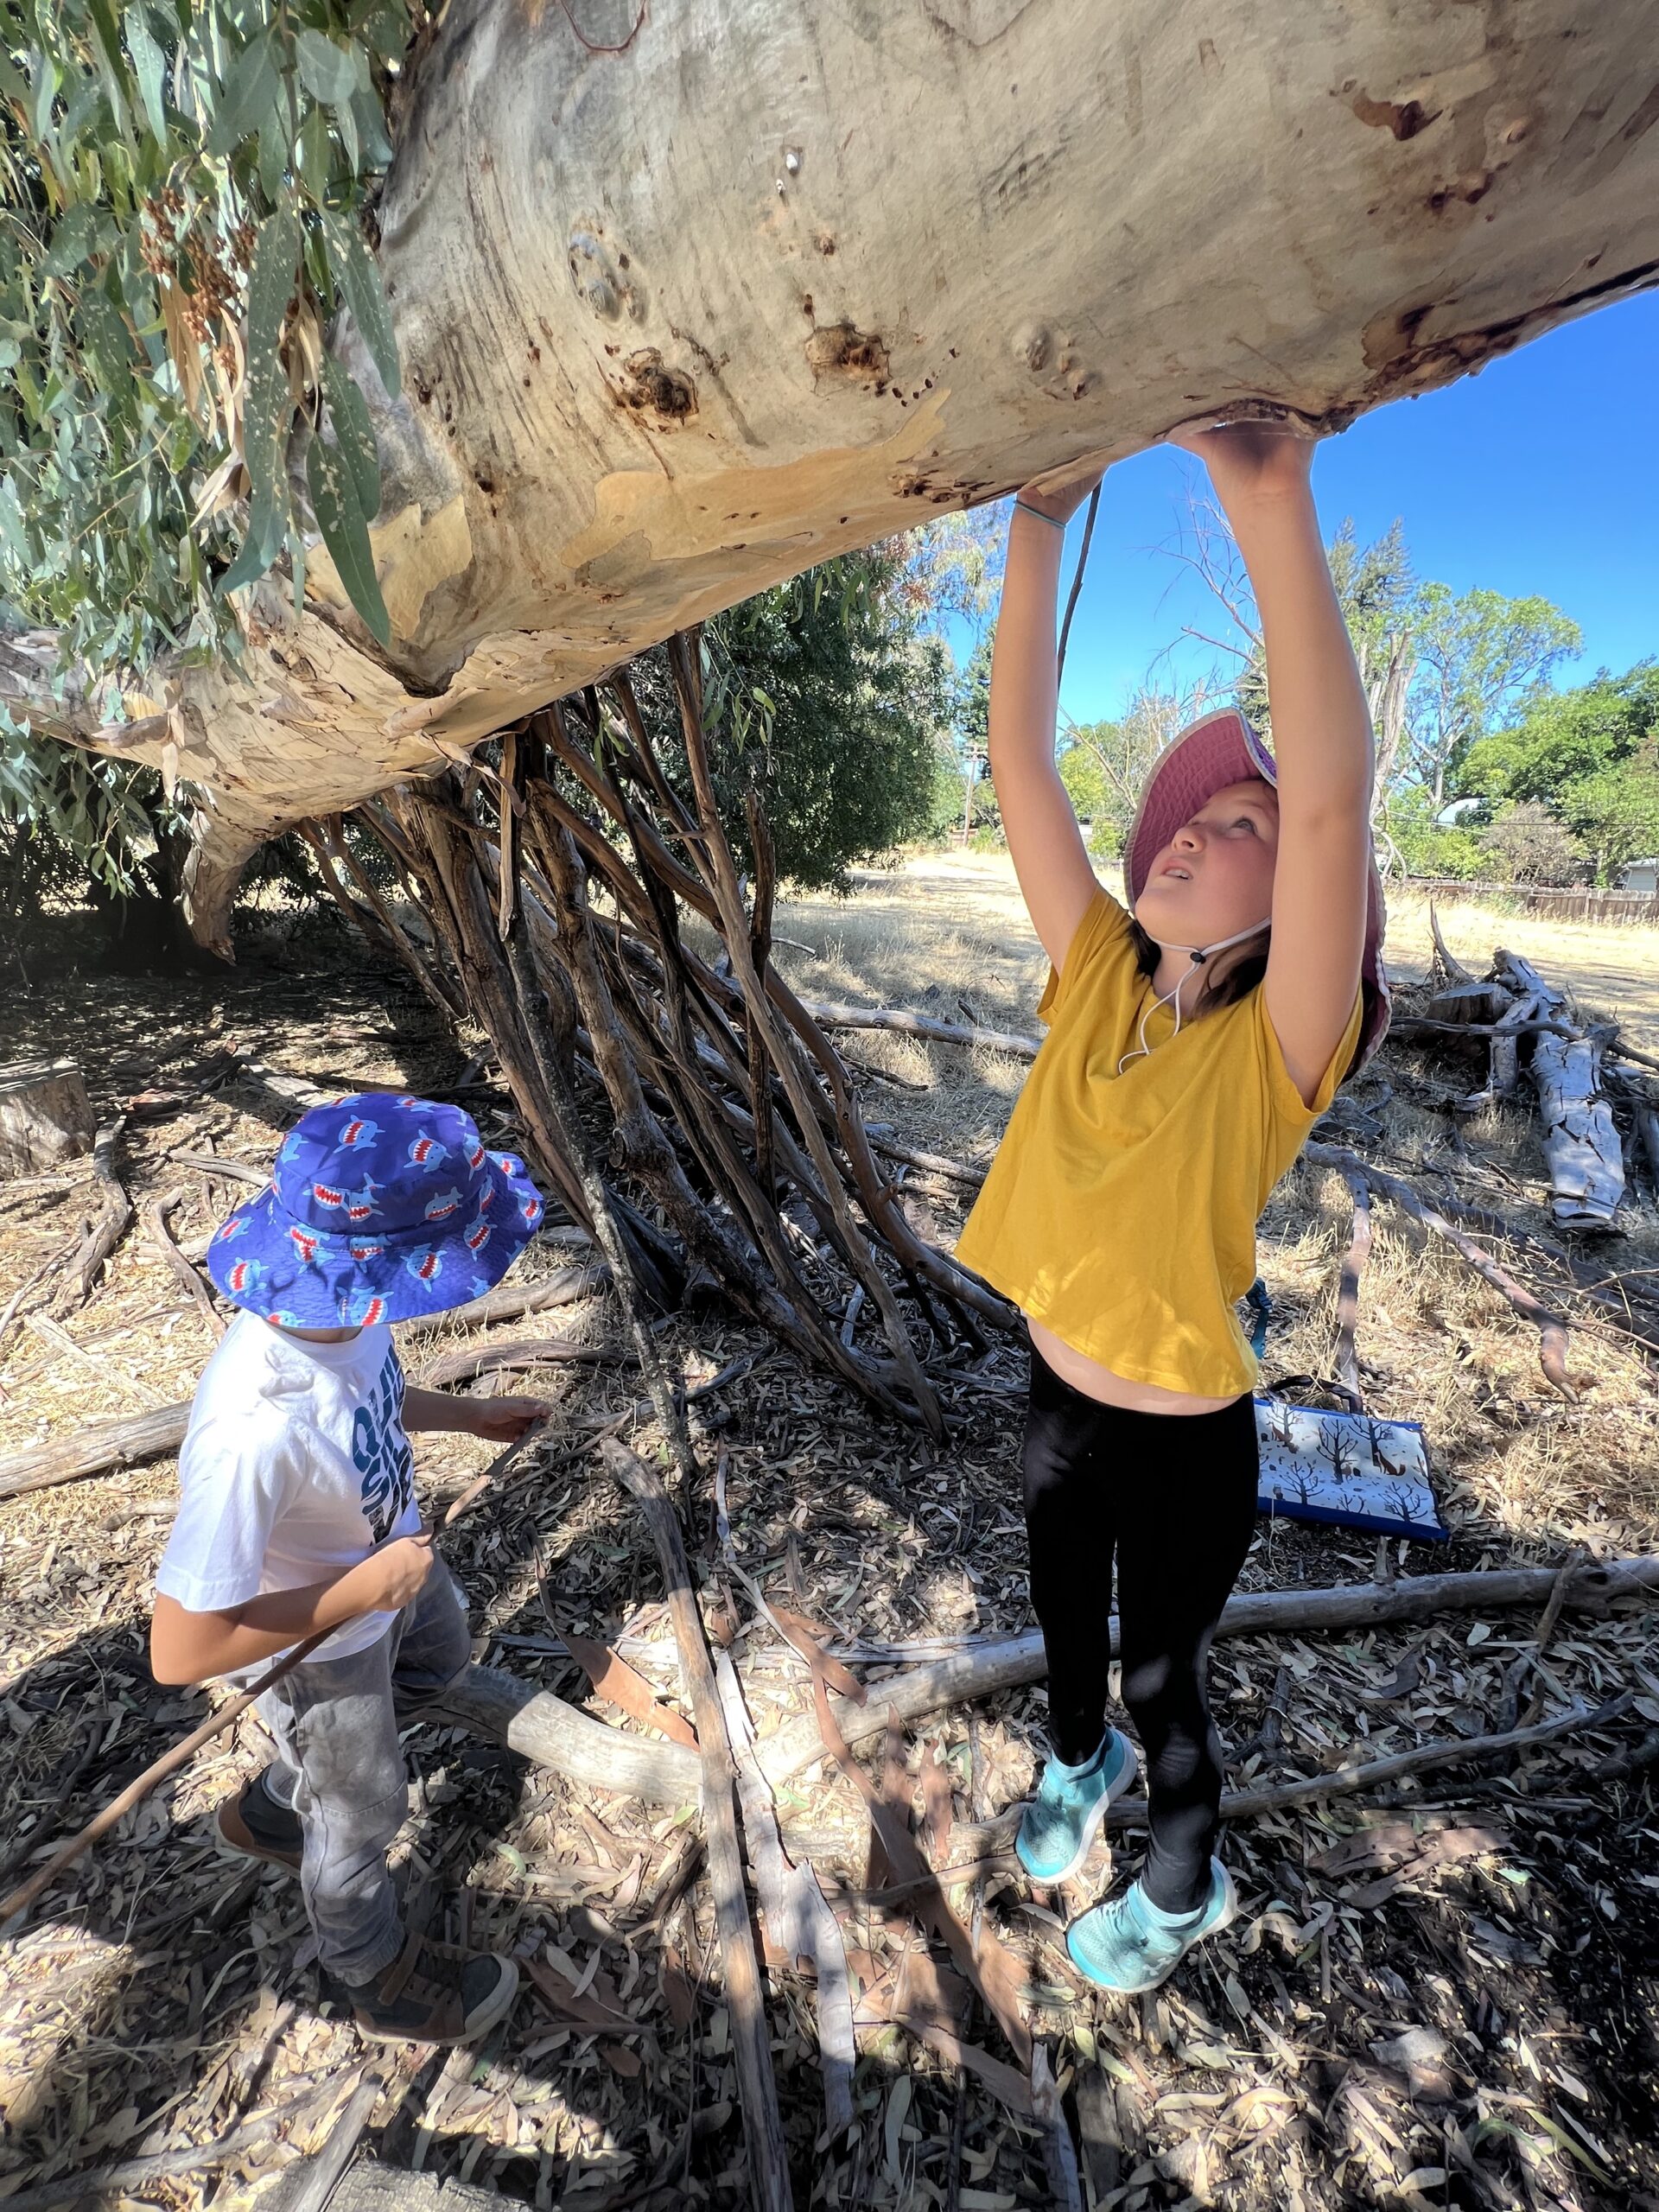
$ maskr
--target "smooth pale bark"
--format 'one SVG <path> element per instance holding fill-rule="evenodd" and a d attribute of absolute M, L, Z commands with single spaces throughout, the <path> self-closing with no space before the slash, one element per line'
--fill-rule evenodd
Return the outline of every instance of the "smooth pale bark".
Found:
<path fill-rule="evenodd" d="M 1190 417 L 1264 401 L 1328 430 L 1379 402 L 1446 382 L 1546 328 L 1659 276 L 1659 163 L 1650 11 L 1643 0 L 1421 1 L 1270 9 L 1238 0 L 654 0 L 631 38 L 638 0 L 589 0 L 584 7 L 454 0 L 404 81 L 395 162 L 377 213 L 404 393 L 389 403 L 348 327 L 334 342 L 370 387 L 385 488 L 374 549 L 394 638 L 383 655 L 346 607 L 320 548 L 307 560 L 308 609 L 296 620 L 276 579 L 251 595 L 248 672 L 156 670 L 129 702 L 145 726 L 105 741 L 206 792 L 190 895 L 196 933 L 221 945 L 239 867 L 264 836 L 421 772 L 681 627 L 811 563 L 1092 454 L 1126 455 Z M 45 699 L 48 643 L 0 651 L 0 696 L 33 697 L 37 728 L 99 742 L 89 707 Z"/>

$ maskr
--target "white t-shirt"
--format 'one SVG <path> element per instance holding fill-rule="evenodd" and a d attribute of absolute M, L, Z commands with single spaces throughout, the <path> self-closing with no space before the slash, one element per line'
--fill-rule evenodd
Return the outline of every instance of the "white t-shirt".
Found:
<path fill-rule="evenodd" d="M 156 1587 L 192 1612 L 228 1610 L 264 1593 L 308 1586 L 337 1576 L 390 1537 L 416 1533 L 422 1523 L 413 1492 L 411 1454 L 400 1415 L 406 1385 L 387 1325 L 367 1325 L 350 1340 L 328 1344 L 303 1341 L 243 1309 L 229 1327 L 199 1382 L 179 1464 L 181 1503 L 158 1568 Z M 313 1656 L 331 1660 L 365 1648 L 387 1631 L 394 1614 L 382 1610 L 341 1625 Z"/>

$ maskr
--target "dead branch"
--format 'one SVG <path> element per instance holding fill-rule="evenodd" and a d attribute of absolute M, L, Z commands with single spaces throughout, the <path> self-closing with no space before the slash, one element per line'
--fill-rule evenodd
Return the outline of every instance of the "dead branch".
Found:
<path fill-rule="evenodd" d="M 1259 1789 L 1226 1793 L 1221 1808 L 1224 1819 L 1247 1820 L 1337 1796 L 1376 1789 L 1408 1777 L 1470 1763 L 1500 1753 L 1541 1745 L 1570 1732 L 1591 1732 L 1622 1717 L 1633 1703 L 1635 1693 L 1626 1693 L 1595 1709 L 1580 1706 L 1548 1721 L 1488 1735 L 1439 1741 L 1362 1764 L 1344 1764 L 1330 1772 Z M 1112 1815 L 1144 1818 L 1144 1804 L 1133 1808 L 1126 1799 L 1112 1808 Z"/>
<path fill-rule="evenodd" d="M 212 1287 L 181 1249 L 171 1231 L 168 1216 L 182 1202 L 185 1192 L 181 1187 L 150 1202 L 145 1209 L 144 1222 L 149 1237 L 174 1274 L 181 1281 L 214 1338 L 222 1338 L 226 1325 L 214 1306 Z"/>
<path fill-rule="evenodd" d="M 969 1980 L 1001 2030 L 1021 2065 L 1029 2070 L 1033 2043 L 1020 2008 L 1022 1986 L 1013 1960 L 988 1929 L 982 1929 L 977 1947 L 919 1851 L 900 1807 L 888 1801 L 852 1758 L 822 1680 L 814 1680 L 815 1718 L 819 1755 L 828 1751 L 858 1789 L 893 1880 L 903 1885 L 908 1910 L 945 1944 L 960 1972 Z M 891 1707 L 884 1714 L 872 1715 L 874 1729 L 897 1731 L 898 1717 Z"/>
<path fill-rule="evenodd" d="M 1440 928 L 1436 904 L 1432 899 L 1429 902 L 1429 918 L 1436 965 L 1450 981 L 1456 982 L 1473 982 L 1477 980 L 1470 970 L 1463 966 L 1450 952 Z"/>
<path fill-rule="evenodd" d="M 702 1810 L 724 1973 L 753 2200 L 769 2212 L 791 2212 L 792 2200 L 760 1969 L 748 1916 L 743 1862 L 734 1803 L 732 1754 L 678 1522 L 659 1475 L 621 1444 L 611 1440 L 601 1446 L 606 1465 L 640 1509 L 661 1567 L 685 1690 L 698 1735 Z"/>
<path fill-rule="evenodd" d="M 1522 1317 L 1532 1322 L 1540 1331 L 1540 1363 L 1547 1380 L 1568 1402 L 1577 1402 L 1578 1394 L 1566 1370 L 1569 1324 L 1567 1318 L 1543 1304 L 1478 1243 L 1404 1180 L 1376 1169 L 1344 1148 L 1312 1142 L 1304 1147 L 1303 1157 L 1313 1164 L 1337 1166 L 1346 1174 L 1357 1171 L 1421 1224 L 1443 1237 Z"/>
<path fill-rule="evenodd" d="M 791 1865 L 785 1853 L 773 1801 L 754 1756 L 753 1730 L 735 1669 L 728 1651 L 715 1654 L 715 1677 L 729 1740 L 734 1747 L 740 1804 L 758 1893 L 772 1948 L 789 1964 L 810 1956 L 816 1970 L 820 2062 L 824 2084 L 826 2124 L 832 2134 L 842 2133 L 853 2122 L 852 2084 L 856 2059 L 853 2011 L 846 1956 L 840 1928 L 810 1865 Z"/>
<path fill-rule="evenodd" d="M 803 1001 L 807 1011 L 825 1029 L 881 1031 L 956 1045 L 983 1047 L 1028 1060 L 1034 1058 L 1042 1041 L 1022 1034 L 950 1022 L 899 1008 L 865 1008 L 844 1003 Z"/>
<path fill-rule="evenodd" d="M 172 1148 L 165 1155 L 170 1161 L 193 1168 L 207 1176 L 262 1188 L 270 1179 L 270 1170 L 238 1161 L 221 1159 L 215 1155 Z"/>
<path fill-rule="evenodd" d="M 54 1302 L 54 1312 L 60 1315 L 84 1305 L 108 1259 L 135 1217 L 132 1203 L 116 1166 L 116 1151 L 126 1122 L 124 1115 L 99 1129 L 92 1151 L 92 1166 L 103 1192 L 100 1214 L 87 1232 L 80 1246 L 66 1264 L 76 1280 L 66 1283 Z"/>
<path fill-rule="evenodd" d="M 1351 1399 L 1353 1411 L 1363 1406 L 1355 1338 L 1360 1279 L 1371 1247 L 1372 1233 L 1369 1185 L 1363 1173 L 1350 1170 L 1344 1174 L 1353 1199 L 1353 1218 L 1350 1246 L 1344 1260 L 1337 1295 L 1338 1336 L 1335 1359 L 1336 1379 Z"/>
<path fill-rule="evenodd" d="M 584 1345 L 560 1338 L 545 1338 L 462 1348 L 435 1361 L 423 1371 L 419 1380 L 423 1388 L 442 1389 L 504 1370 L 561 1363 L 610 1366 L 634 1364 L 636 1354 L 618 1345 Z"/>

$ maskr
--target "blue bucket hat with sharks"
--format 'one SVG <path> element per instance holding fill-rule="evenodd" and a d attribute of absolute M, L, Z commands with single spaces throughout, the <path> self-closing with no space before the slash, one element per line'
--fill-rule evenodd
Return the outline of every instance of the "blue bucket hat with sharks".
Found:
<path fill-rule="evenodd" d="M 307 1111 L 281 1144 L 270 1185 L 223 1222 L 209 1244 L 206 1262 L 211 1279 L 228 1300 L 283 1325 L 318 1329 L 425 1318 L 482 1294 L 497 1284 L 541 1224 L 544 1207 L 519 1158 L 486 1149 L 474 1120 L 458 1107 L 410 1096 L 365 1092 Z"/>

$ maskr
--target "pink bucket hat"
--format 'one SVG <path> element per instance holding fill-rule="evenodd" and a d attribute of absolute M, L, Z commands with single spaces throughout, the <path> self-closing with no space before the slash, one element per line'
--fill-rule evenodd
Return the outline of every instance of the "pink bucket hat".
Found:
<path fill-rule="evenodd" d="M 1215 792 L 1237 782 L 1260 778 L 1277 788 L 1276 764 L 1263 742 L 1237 710 L 1226 709 L 1205 716 L 1180 733 L 1156 760 L 1145 784 L 1128 840 L 1125 875 L 1131 910 L 1139 898 L 1158 854 Z M 1385 917 L 1381 884 L 1374 859 L 1370 870 L 1366 931 L 1362 959 L 1363 1015 L 1355 1067 L 1369 1058 L 1382 1041 L 1389 1023 L 1389 995 L 1381 956 Z"/>

